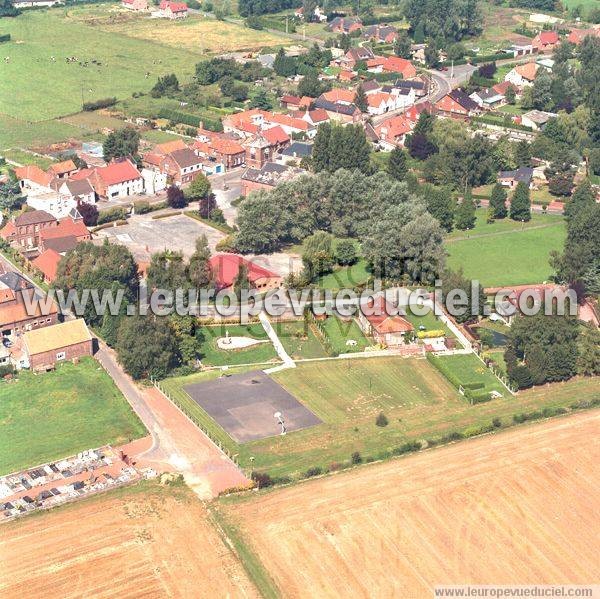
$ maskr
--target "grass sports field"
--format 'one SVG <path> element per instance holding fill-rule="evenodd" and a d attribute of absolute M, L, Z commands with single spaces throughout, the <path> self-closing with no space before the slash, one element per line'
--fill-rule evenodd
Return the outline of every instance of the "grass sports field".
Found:
<path fill-rule="evenodd" d="M 66 363 L 53 372 L 37 375 L 22 371 L 17 382 L 0 383 L 0 475 L 48 461 L 75 454 L 85 449 L 97 447 L 106 444 L 119 445 L 141 437 L 146 433 L 144 428 L 110 378 L 94 359 L 86 358 L 77 365 Z"/>
<path fill-rule="evenodd" d="M 480 280 L 484 286 L 516 285 L 541 282 L 548 280 L 553 271 L 549 263 L 550 252 L 554 250 L 561 250 L 566 234 L 563 218 L 545 215 L 533 215 L 532 222 L 523 224 L 507 219 L 488 225 L 485 222 L 485 211 L 479 208 L 477 226 L 469 232 L 456 231 L 447 237 L 448 265 L 454 269 L 462 267 L 466 278 Z"/>
<path fill-rule="evenodd" d="M 600 471 L 600 411 L 596 410 L 479 438 L 375 466 L 371 466 L 259 495 L 222 499 L 217 509 L 226 529 L 250 564 L 261 563 L 274 579 L 270 586 L 263 576 L 264 596 L 309 597 L 433 597 L 435 585 L 448 584 L 586 584 L 600 577 L 600 564 L 595 556 L 600 550 L 600 522 L 595 511 Z"/>
<path fill-rule="evenodd" d="M 239 561 L 212 525 L 205 507 L 189 489 L 181 483 L 162 487 L 155 481 L 144 481 L 132 487 L 121 488 L 40 514 L 3 525 L 0 552 L 3 564 L 0 574 L 0 593 L 5 598 L 54 596 L 69 599 L 84 597 L 131 597 L 143 595 L 149 597 L 241 597 L 253 599 L 259 596 Z"/>
<path fill-rule="evenodd" d="M 313 467 L 327 468 L 336 463 L 348 463 L 353 452 L 359 451 L 364 459 L 387 458 L 393 449 L 408 441 L 440 437 L 450 433 L 489 425 L 494 418 L 500 418 L 503 424 L 511 424 L 513 415 L 542 408 L 569 406 L 573 401 L 591 399 L 597 395 L 597 390 L 589 379 L 575 379 L 567 383 L 528 391 L 473 406 L 452 387 L 442 374 L 424 359 L 387 357 L 362 359 L 332 360 L 302 363 L 295 368 L 272 375 L 281 385 L 322 420 L 323 424 L 286 435 L 238 445 L 196 404 L 192 401 L 183 389 L 185 385 L 221 376 L 217 370 L 185 377 L 167 379 L 161 382 L 162 387 L 233 454 L 237 454 L 243 468 L 266 471 L 273 476 L 298 476 Z M 390 422 L 386 427 L 375 426 L 375 418 L 382 410 Z M 477 371 L 468 380 L 477 380 Z M 233 374 L 240 369 L 229 369 Z"/>

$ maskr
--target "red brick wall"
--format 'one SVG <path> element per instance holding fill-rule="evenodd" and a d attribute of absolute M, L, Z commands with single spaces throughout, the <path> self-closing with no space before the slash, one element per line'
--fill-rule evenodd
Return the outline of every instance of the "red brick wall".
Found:
<path fill-rule="evenodd" d="M 93 355 L 93 342 L 90 340 L 51 351 L 33 355 L 30 355 L 30 366 L 32 370 L 46 370 L 54 367 L 57 364 L 56 355 L 62 351 L 66 354 L 64 359 L 57 362 L 69 361 L 88 355 Z"/>

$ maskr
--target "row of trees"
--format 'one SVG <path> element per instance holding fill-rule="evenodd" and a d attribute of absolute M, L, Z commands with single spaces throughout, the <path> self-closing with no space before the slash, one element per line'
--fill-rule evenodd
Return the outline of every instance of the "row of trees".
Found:
<path fill-rule="evenodd" d="M 458 41 L 466 37 L 477 35 L 482 31 L 483 18 L 477 0 L 408 0 L 404 9 L 404 13 L 408 21 L 416 43 L 422 43 L 425 38 L 431 38 L 449 41 Z"/>

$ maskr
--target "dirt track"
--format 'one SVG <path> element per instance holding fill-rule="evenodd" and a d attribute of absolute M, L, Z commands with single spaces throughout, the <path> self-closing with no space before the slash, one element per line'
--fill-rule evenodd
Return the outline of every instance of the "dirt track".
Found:
<path fill-rule="evenodd" d="M 207 520 L 206 512 L 201 502 L 187 489 L 176 490 L 176 495 L 164 488 L 159 494 L 126 491 L 118 497 L 112 493 L 54 511 L 3 525 L 0 530 L 0 596 L 4 598 L 27 598 L 58 597 L 62 599 L 80 597 L 108 598 L 157 597 L 257 597 L 256 592 L 241 565 L 225 545 Z"/>
<path fill-rule="evenodd" d="M 237 522 L 286 597 L 431 597 L 435 584 L 588 583 L 600 580 L 600 411 L 594 411 L 524 427 L 383 464 L 303 484 L 227 508 L 228 517 Z"/>

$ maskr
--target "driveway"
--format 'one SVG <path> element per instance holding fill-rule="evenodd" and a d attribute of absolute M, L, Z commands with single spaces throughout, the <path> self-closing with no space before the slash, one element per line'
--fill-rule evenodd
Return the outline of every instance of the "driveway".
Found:
<path fill-rule="evenodd" d="M 114 352 L 100 340 L 100 348 L 95 357 L 106 370 L 151 434 L 152 438 L 152 447 L 135 457 L 138 465 L 152 467 L 158 471 L 181 472 L 188 484 L 201 499 L 210 499 L 217 496 L 221 491 L 236 486 L 247 485 L 249 481 L 240 469 L 222 452 L 171 402 L 154 387 L 142 389 L 124 372 L 118 363 Z"/>

